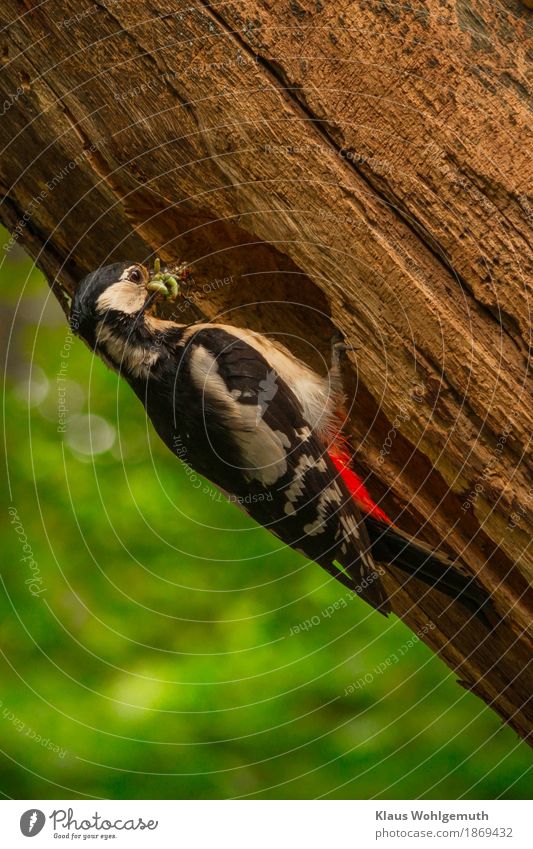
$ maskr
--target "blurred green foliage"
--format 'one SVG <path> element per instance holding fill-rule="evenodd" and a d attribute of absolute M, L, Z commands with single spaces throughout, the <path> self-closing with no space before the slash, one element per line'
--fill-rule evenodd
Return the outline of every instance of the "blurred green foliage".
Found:
<path fill-rule="evenodd" d="M 1 255 L 1 290 L 8 377 L 4 414 L 9 492 L 17 515 L 7 513 L 2 574 L 0 732 L 3 757 L 0 790 L 14 798 L 106 797 L 117 798 L 314 798 L 527 798 L 530 751 L 485 705 L 456 685 L 453 674 L 420 641 L 382 675 L 371 672 L 412 636 L 394 617 L 388 623 L 356 599 L 327 618 L 321 612 L 345 593 L 317 567 L 286 548 L 198 480 L 192 479 L 151 432 L 142 408 L 128 388 L 71 335 L 57 305 L 30 260 L 17 249 Z M 60 399 L 68 408 L 66 433 L 58 431 Z M 22 531 L 37 565 L 22 560 Z M 93 416 L 93 450 L 87 443 L 87 415 Z M 346 696 L 344 688 L 367 675 L 366 682 Z M 315 624 L 294 634 L 295 626 L 308 620 Z"/>

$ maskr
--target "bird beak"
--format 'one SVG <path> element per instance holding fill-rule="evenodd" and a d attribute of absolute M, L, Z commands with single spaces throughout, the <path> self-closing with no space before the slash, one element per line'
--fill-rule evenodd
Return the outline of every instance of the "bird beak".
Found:
<path fill-rule="evenodd" d="M 154 263 L 154 269 L 150 274 L 149 280 L 146 287 L 149 292 L 157 293 L 170 300 L 175 300 L 179 293 L 179 283 L 175 276 L 161 269 L 160 259 L 156 259 Z"/>

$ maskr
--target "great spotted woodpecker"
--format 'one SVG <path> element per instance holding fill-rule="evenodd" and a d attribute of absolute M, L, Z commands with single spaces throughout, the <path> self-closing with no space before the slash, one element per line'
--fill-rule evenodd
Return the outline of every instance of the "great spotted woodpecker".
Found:
<path fill-rule="evenodd" d="M 124 261 L 100 268 L 81 280 L 72 303 L 71 326 L 107 364 L 125 378 L 141 401 L 159 436 L 173 453 L 241 504 L 253 518 L 287 544 L 311 559 L 385 615 L 392 609 L 380 577 L 382 564 L 392 564 L 460 602 L 486 621 L 483 609 L 489 598 L 475 580 L 462 574 L 446 557 L 413 540 L 396 528 L 372 499 L 350 464 L 350 457 L 340 433 L 342 396 L 339 366 L 339 344 L 335 344 L 331 371 L 326 379 L 318 375 L 283 346 L 254 331 L 206 321 L 188 325 L 154 317 L 149 311 L 157 297 L 178 295 L 178 275 Z"/>

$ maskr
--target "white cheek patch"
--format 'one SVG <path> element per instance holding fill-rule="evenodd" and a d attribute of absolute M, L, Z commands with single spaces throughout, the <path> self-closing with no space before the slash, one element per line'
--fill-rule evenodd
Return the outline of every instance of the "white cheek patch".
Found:
<path fill-rule="evenodd" d="M 135 378 L 144 378 L 148 377 L 152 368 L 158 359 L 159 353 L 132 342 L 128 342 L 128 338 L 115 334 L 102 320 L 97 327 L 97 343 L 104 347 L 107 357 L 112 363 L 115 368 L 121 367 Z M 102 358 L 106 360 L 105 354 Z"/>
<path fill-rule="evenodd" d="M 129 315 L 136 313 L 143 307 L 147 294 L 144 288 L 140 285 L 127 280 L 121 280 L 116 283 L 108 287 L 99 297 L 96 304 L 98 313 L 104 313 L 110 310 L 115 310 Z"/>
<path fill-rule="evenodd" d="M 290 449 L 290 440 L 283 432 L 271 429 L 258 414 L 259 410 L 258 405 L 240 403 L 228 389 L 218 370 L 216 359 L 202 346 L 195 347 L 191 356 L 191 377 L 197 388 L 205 397 L 208 403 L 214 401 L 225 417 L 225 421 L 240 450 L 242 461 L 246 467 L 242 472 L 247 481 L 256 480 L 267 486 L 272 485 L 287 472 L 286 449 Z"/>

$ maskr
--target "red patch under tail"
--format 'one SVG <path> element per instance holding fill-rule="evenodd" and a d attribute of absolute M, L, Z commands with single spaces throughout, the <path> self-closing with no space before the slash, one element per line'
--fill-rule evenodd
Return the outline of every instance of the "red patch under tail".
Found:
<path fill-rule="evenodd" d="M 328 453 L 330 457 L 352 496 L 360 508 L 365 514 L 369 514 L 380 520 L 389 524 L 393 524 L 392 521 L 383 510 L 376 505 L 360 478 L 353 470 L 350 466 L 350 456 L 348 452 L 341 449 L 336 448 L 335 452 Z"/>

